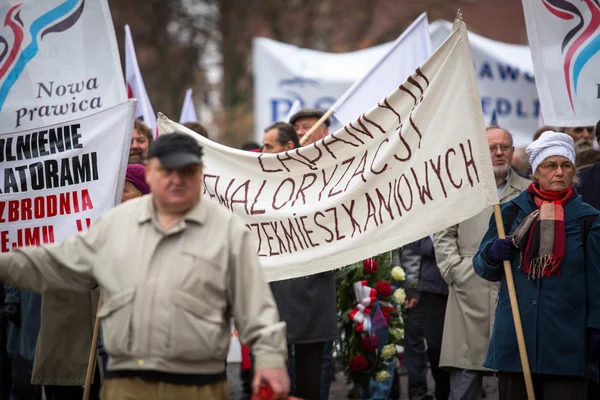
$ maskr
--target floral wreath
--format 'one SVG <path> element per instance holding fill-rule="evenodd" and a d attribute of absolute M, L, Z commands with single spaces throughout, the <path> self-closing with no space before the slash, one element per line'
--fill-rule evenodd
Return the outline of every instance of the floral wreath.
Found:
<path fill-rule="evenodd" d="M 405 291 L 397 284 L 406 279 L 404 270 L 399 266 L 393 266 L 393 254 L 389 252 L 352 264 L 338 272 L 338 301 L 340 337 L 338 347 L 339 355 L 349 383 L 353 383 L 356 397 L 364 398 L 369 396 L 376 384 L 387 382 L 391 388 L 391 382 L 395 366 L 396 346 L 404 344 L 404 323 L 401 315 L 406 297 Z"/>

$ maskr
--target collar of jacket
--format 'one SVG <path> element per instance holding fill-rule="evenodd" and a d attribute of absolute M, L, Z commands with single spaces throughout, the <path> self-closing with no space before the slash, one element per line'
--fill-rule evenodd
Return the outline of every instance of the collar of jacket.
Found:
<path fill-rule="evenodd" d="M 207 217 L 208 211 L 206 206 L 207 198 L 203 198 L 200 195 L 200 199 L 182 218 L 185 222 L 190 221 L 195 222 L 201 225 L 205 223 Z M 156 211 L 153 201 L 152 194 L 148 194 L 139 199 L 143 204 L 138 209 L 139 214 L 137 219 L 139 224 L 141 224 L 152 220 L 152 218 Z"/>
<path fill-rule="evenodd" d="M 564 219 L 565 223 L 582 218 L 588 215 L 600 215 L 600 212 L 582 201 L 581 195 L 575 195 L 564 205 Z M 519 196 L 512 200 L 512 202 L 522 209 L 527 214 L 533 212 L 536 208 L 531 195 L 527 191 L 523 191 Z"/>
<path fill-rule="evenodd" d="M 514 194 L 519 193 L 526 189 L 530 185 L 531 181 L 518 175 L 511 166 L 511 169 L 507 177 L 507 181 L 501 193 L 499 199 L 501 203 L 508 197 Z"/>

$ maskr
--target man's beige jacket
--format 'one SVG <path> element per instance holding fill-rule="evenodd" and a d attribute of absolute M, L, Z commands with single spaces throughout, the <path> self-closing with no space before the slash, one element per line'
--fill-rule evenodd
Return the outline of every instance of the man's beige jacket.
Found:
<path fill-rule="evenodd" d="M 127 202 L 109 211 L 94 223 L 88 232 L 72 236 L 59 243 L 47 246 L 24 248 L 0 255 L 0 280 L 21 288 L 42 292 L 54 289 L 89 290 L 99 285 L 103 291 L 104 302 L 101 311 L 104 345 L 110 356 L 109 370 L 148 370 L 190 374 L 216 374 L 224 371 L 230 339 L 230 316 L 234 317 L 241 343 L 253 346 L 256 369 L 285 368 L 287 354 L 285 323 L 280 321 L 276 305 L 264 277 L 249 230 L 232 214 L 223 207 L 203 197 L 174 227 L 165 232 L 157 221 L 151 194 Z"/>

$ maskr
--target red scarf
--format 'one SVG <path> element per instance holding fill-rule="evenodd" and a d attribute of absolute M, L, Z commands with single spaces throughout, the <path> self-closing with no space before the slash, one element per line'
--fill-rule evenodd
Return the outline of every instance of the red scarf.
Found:
<path fill-rule="evenodd" d="M 538 183 L 532 183 L 527 190 L 532 194 L 537 209 L 525 218 L 514 232 L 515 242 L 521 250 L 521 269 L 531 277 L 549 276 L 553 274 L 558 274 L 566 252 L 566 237 L 564 219 L 564 204 L 574 195 L 571 187 L 560 192 L 540 190 Z"/>

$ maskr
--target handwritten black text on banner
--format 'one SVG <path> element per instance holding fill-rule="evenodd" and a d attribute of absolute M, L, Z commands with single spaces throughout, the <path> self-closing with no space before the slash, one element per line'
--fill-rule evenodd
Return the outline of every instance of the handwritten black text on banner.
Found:
<path fill-rule="evenodd" d="M 286 279 L 330 270 L 393 249 L 459 222 L 472 216 L 498 201 L 476 83 L 465 28 L 462 22 L 439 50 L 395 91 L 358 119 L 313 145 L 274 155 L 249 153 L 231 149 L 206 140 L 162 116 L 158 117 L 160 134 L 178 130 L 195 136 L 205 149 L 204 194 L 241 217 L 256 240 L 257 250 L 269 280 Z"/>

